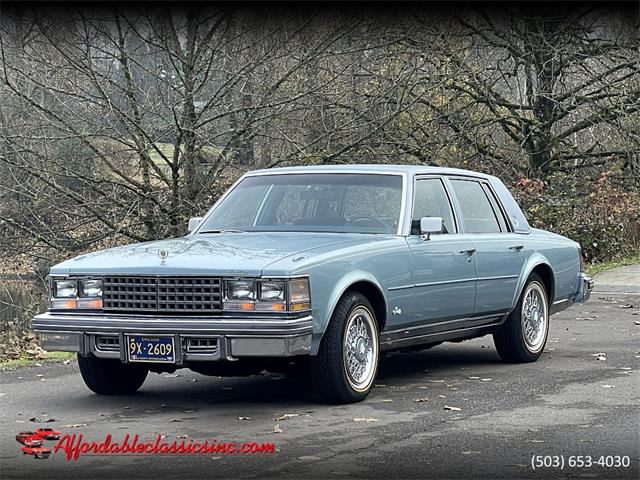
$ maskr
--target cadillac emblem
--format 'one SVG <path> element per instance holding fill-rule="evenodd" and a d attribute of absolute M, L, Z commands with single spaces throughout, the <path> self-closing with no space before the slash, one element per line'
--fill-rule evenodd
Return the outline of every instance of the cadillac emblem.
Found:
<path fill-rule="evenodd" d="M 162 249 L 158 251 L 158 255 L 160 258 L 163 263 L 169 255 L 169 252 L 166 250 Z"/>

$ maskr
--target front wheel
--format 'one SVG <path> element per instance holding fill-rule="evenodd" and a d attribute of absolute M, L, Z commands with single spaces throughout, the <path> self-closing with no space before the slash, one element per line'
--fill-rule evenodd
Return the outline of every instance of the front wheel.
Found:
<path fill-rule="evenodd" d="M 321 342 L 317 356 L 311 358 L 311 370 L 312 380 L 317 391 L 323 399 L 331 403 L 350 403 L 364 400 L 370 392 L 376 376 L 379 358 L 379 337 L 377 321 L 372 307 L 366 297 L 356 292 L 349 292 L 341 299 L 338 304 Z"/>
<path fill-rule="evenodd" d="M 505 362 L 517 363 L 532 362 L 537 360 L 543 352 L 547 339 L 549 327 L 549 313 L 548 298 L 544 284 L 538 275 L 533 274 L 528 280 L 516 307 L 500 330 L 493 335 L 495 345 L 499 355 Z"/>
<path fill-rule="evenodd" d="M 141 365 L 124 364 L 118 360 L 104 359 L 93 357 L 87 357 L 78 355 L 78 364 L 83 379 L 88 388 L 97 394 L 106 395 L 122 395 L 131 394 L 137 391 L 143 385 L 148 373 L 148 368 Z"/>

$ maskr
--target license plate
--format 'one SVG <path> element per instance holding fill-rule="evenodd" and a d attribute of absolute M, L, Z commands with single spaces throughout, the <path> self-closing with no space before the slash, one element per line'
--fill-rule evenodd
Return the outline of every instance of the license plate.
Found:
<path fill-rule="evenodd" d="M 174 337 L 127 336 L 127 343 L 128 358 L 130 362 L 152 362 L 175 363 L 175 356 Z"/>

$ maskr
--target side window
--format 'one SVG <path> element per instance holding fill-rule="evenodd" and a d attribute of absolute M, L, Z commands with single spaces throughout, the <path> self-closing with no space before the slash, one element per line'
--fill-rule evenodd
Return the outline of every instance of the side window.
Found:
<path fill-rule="evenodd" d="M 488 197 L 480 183 L 476 181 L 451 179 L 451 183 L 459 203 L 466 233 L 497 233 L 502 231 L 493 208 Z"/>
<path fill-rule="evenodd" d="M 502 232 L 509 232 L 510 229 L 496 197 L 487 184 L 482 184 L 483 188 L 486 194 L 489 199 L 495 214 L 497 218 Z"/>
<path fill-rule="evenodd" d="M 422 217 L 443 217 L 443 233 L 456 233 L 454 219 L 452 209 L 442 180 L 435 178 L 429 179 L 420 179 L 416 181 L 414 196 L 414 205 L 412 219 L 412 234 L 419 233 L 419 222 Z"/>

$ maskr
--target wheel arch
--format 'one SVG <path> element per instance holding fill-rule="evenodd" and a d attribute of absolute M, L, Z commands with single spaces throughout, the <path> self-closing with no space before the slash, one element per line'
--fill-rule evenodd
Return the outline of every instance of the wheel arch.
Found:
<path fill-rule="evenodd" d="M 529 276 L 534 273 L 538 275 L 542 279 L 547 295 L 550 307 L 553 302 L 555 286 L 555 279 L 554 274 L 552 269 L 549 265 L 544 263 L 540 263 L 535 266 L 530 273 Z"/>
<path fill-rule="evenodd" d="M 339 301 L 348 291 L 355 291 L 365 296 L 369 301 L 374 310 L 375 317 L 379 327 L 379 331 L 382 331 L 387 321 L 387 302 L 383 292 L 383 288 L 378 280 L 371 274 L 367 272 L 352 271 L 341 279 L 336 284 L 331 294 L 327 303 L 326 314 L 326 319 L 317 342 L 312 345 L 312 355 L 316 354 L 322 337 L 326 331 Z"/>
<path fill-rule="evenodd" d="M 530 276 L 534 273 L 540 276 L 547 292 L 547 295 L 550 308 L 553 303 L 555 295 L 555 274 L 547 258 L 540 254 L 535 254 L 525 264 L 521 272 L 515 294 L 512 301 L 511 310 L 514 309 L 521 295 L 526 283 Z"/>

